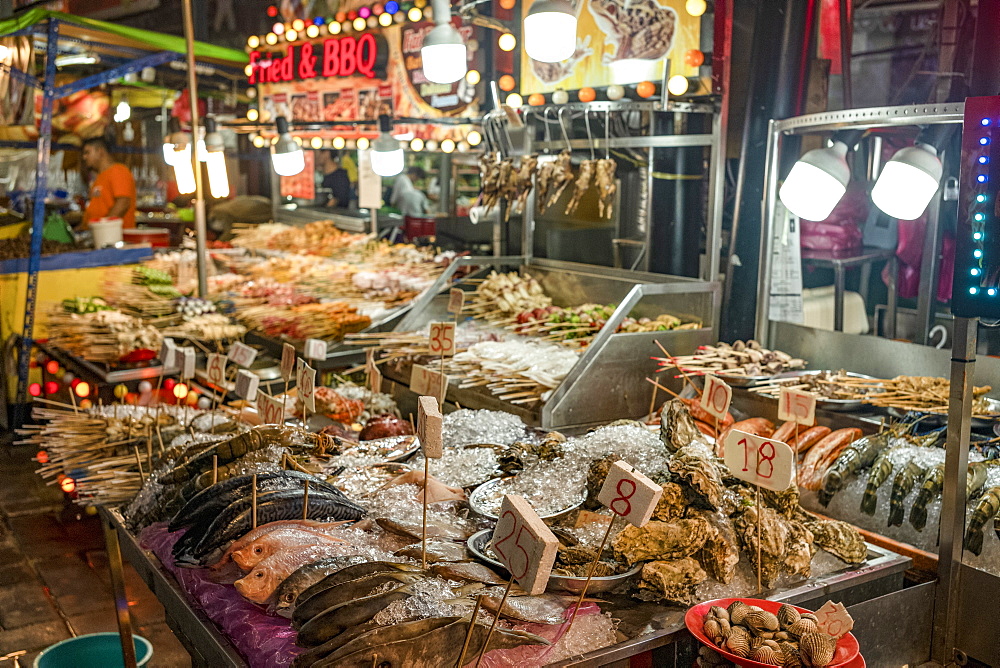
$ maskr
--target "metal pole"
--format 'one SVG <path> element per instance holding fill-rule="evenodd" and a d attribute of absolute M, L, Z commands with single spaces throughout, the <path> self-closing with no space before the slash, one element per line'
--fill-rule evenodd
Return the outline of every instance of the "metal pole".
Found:
<path fill-rule="evenodd" d="M 917 331 L 915 337 L 915 342 L 923 345 L 927 345 L 930 330 L 935 321 L 939 270 L 940 270 L 939 257 L 941 249 L 940 213 L 941 199 L 940 190 L 932 199 L 928 208 L 923 243 L 917 311 Z"/>
<path fill-rule="evenodd" d="M 760 245 L 760 258 L 758 278 L 758 291 L 756 309 L 756 339 L 766 346 L 769 334 L 769 303 L 773 254 L 774 221 L 778 194 L 778 171 L 780 163 L 780 153 L 781 133 L 776 130 L 774 119 L 769 122 L 764 179 L 765 186 L 762 210 Z"/>
<path fill-rule="evenodd" d="M 191 107 L 191 125 L 192 147 L 191 155 L 195 178 L 195 222 L 197 261 L 198 285 L 199 296 L 203 298 L 207 296 L 206 245 L 206 216 L 202 172 L 196 149 L 199 136 L 199 118 L 193 17 L 192 8 L 192 0 L 182 0 L 184 27 L 187 51 L 188 84 Z"/>
<path fill-rule="evenodd" d="M 940 547 L 938 567 L 938 580 L 934 618 L 932 657 L 944 666 L 952 662 L 957 637 L 959 582 L 966 514 L 966 474 L 968 462 L 973 396 L 973 379 L 975 368 L 978 318 L 956 317 L 954 323 L 954 337 L 952 353 L 945 469 L 940 522 Z"/>
<path fill-rule="evenodd" d="M 106 516 L 101 518 L 105 536 L 111 579 L 123 656 L 123 663 L 126 668 L 136 668 L 137 662 L 132 631 L 132 625 L 124 579 L 122 556 L 117 532 L 110 524 Z"/>

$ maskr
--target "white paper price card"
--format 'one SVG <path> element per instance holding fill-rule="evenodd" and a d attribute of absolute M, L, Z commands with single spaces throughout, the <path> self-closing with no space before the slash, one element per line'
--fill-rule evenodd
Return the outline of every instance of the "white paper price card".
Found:
<path fill-rule="evenodd" d="M 257 350 L 241 342 L 234 342 L 228 352 L 228 359 L 234 363 L 242 367 L 247 368 L 252 365 L 257 355 Z"/>
<path fill-rule="evenodd" d="M 838 639 L 845 635 L 853 629 L 854 624 L 854 620 L 846 610 L 842 603 L 834 603 L 828 600 L 816 613 L 818 630 L 823 633 Z"/>
<path fill-rule="evenodd" d="M 176 356 L 177 348 L 172 338 L 164 338 L 160 351 L 159 356 L 161 363 L 164 367 L 172 367 L 177 364 L 177 360 Z"/>
<path fill-rule="evenodd" d="M 194 377 L 195 373 L 196 357 L 197 353 L 194 347 L 189 346 L 177 349 L 177 360 L 180 367 L 180 377 L 183 379 L 190 379 Z"/>
<path fill-rule="evenodd" d="M 545 590 L 557 552 L 558 540 L 525 499 L 516 495 L 506 495 L 503 500 L 498 521 L 493 534 L 492 547 L 502 563 L 522 588 L 530 595 L 539 595 Z"/>
<path fill-rule="evenodd" d="M 419 396 L 418 401 L 417 435 L 421 445 L 423 455 L 427 458 L 439 458 L 443 457 L 442 432 L 442 423 L 443 417 L 439 409 L 439 404 L 437 398 L 432 396 Z"/>
<path fill-rule="evenodd" d="M 316 371 L 308 365 L 303 363 L 300 366 L 298 375 L 296 381 L 299 395 L 305 407 L 310 411 L 315 412 L 315 377 Z"/>
<path fill-rule="evenodd" d="M 280 365 L 280 373 L 282 378 L 285 382 L 289 382 L 293 377 L 296 361 L 296 351 L 293 345 L 289 343 L 284 343 L 282 349 L 282 355 Z"/>
<path fill-rule="evenodd" d="M 726 419 L 732 398 L 732 389 L 723 381 L 713 375 L 707 375 L 705 381 L 705 387 L 702 393 L 700 405 L 707 412 L 716 418 L 723 421 Z"/>
<path fill-rule="evenodd" d="M 727 467 L 735 477 L 774 491 L 784 491 L 792 484 L 793 474 L 793 452 L 787 444 L 732 429 L 724 441 L 724 460 Z"/>
<path fill-rule="evenodd" d="M 597 497 L 598 501 L 635 526 L 642 527 L 648 522 L 662 494 L 662 487 L 623 461 L 617 461 L 610 469 L 603 485 Z"/>
<path fill-rule="evenodd" d="M 307 359 L 320 360 L 325 360 L 327 355 L 327 344 L 324 340 L 318 339 L 307 339 L 304 348 L 304 355 Z"/>
<path fill-rule="evenodd" d="M 216 385 L 221 385 L 225 379 L 226 365 L 226 355 L 211 353 L 207 357 L 207 362 L 206 375 L 209 381 Z"/>
<path fill-rule="evenodd" d="M 260 379 L 257 375 L 250 371 L 241 369 L 237 373 L 235 385 L 236 394 L 243 399 L 247 401 L 253 401 L 256 397 Z"/>
<path fill-rule="evenodd" d="M 781 421 L 797 423 L 806 426 L 811 426 L 815 421 L 816 397 L 813 393 L 781 388 L 778 407 L 778 417 Z"/>
<path fill-rule="evenodd" d="M 280 424 L 282 420 L 283 406 L 283 401 L 277 399 L 261 392 L 259 392 L 257 396 L 258 411 L 264 424 Z"/>
<path fill-rule="evenodd" d="M 382 375 L 374 359 L 375 350 L 368 350 L 366 354 L 366 371 L 369 387 L 372 392 L 381 392 L 382 380 Z"/>
<path fill-rule="evenodd" d="M 465 296 L 465 292 L 458 288 L 451 288 L 449 295 L 449 300 L 447 309 L 449 313 L 457 314 L 461 312 L 464 306 Z"/>
<path fill-rule="evenodd" d="M 443 403 L 446 394 L 448 383 L 448 378 L 447 376 L 422 365 L 414 365 L 412 369 L 410 384 L 410 389 L 416 394 L 437 397 L 439 401 Z"/>
<path fill-rule="evenodd" d="M 455 323 L 451 322 L 431 322 L 430 327 L 429 347 L 432 355 L 439 356 L 453 356 L 455 353 Z"/>

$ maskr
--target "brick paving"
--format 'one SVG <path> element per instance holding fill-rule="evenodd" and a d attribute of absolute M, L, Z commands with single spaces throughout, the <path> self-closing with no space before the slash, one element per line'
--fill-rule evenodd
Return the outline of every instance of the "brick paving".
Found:
<path fill-rule="evenodd" d="M 24 447 L 0 445 L 0 656 L 22 650 L 28 651 L 20 660 L 22 666 L 30 666 L 38 653 L 48 646 L 71 636 L 70 627 L 79 635 L 107 631 L 117 632 L 117 627 L 103 535 L 98 518 L 65 501 L 61 492 L 44 484 L 34 472 L 33 453 Z M 126 590 L 136 632 L 153 643 L 154 655 L 148 666 L 156 668 L 185 668 L 191 665 L 190 657 L 165 622 L 163 607 L 134 570 L 125 563 Z M 0 668 L 11 666 L 12 661 L 0 661 Z"/>

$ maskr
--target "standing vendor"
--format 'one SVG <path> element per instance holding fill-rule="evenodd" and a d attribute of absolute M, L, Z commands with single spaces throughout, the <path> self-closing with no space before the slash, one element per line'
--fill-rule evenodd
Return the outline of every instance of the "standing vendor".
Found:
<path fill-rule="evenodd" d="M 341 165 L 339 152 L 331 150 L 321 152 L 319 156 L 319 166 L 324 175 L 321 186 L 327 197 L 324 206 L 331 208 L 348 208 L 351 198 L 351 185 L 348 172 Z"/>
<path fill-rule="evenodd" d="M 136 188 L 134 179 L 129 169 L 124 165 L 112 160 L 107 142 L 101 136 L 85 140 L 83 147 L 83 160 L 85 165 L 97 174 L 90 187 L 89 201 L 84 213 L 84 222 L 88 224 L 102 218 L 122 218 L 124 229 L 135 228 L 136 200 Z"/>
<path fill-rule="evenodd" d="M 394 183 L 390 199 L 390 205 L 400 211 L 404 216 L 415 217 L 427 216 L 428 208 L 428 199 L 426 195 L 415 187 L 414 181 L 420 181 L 426 178 L 426 173 L 420 166 L 413 166 L 397 177 Z"/>

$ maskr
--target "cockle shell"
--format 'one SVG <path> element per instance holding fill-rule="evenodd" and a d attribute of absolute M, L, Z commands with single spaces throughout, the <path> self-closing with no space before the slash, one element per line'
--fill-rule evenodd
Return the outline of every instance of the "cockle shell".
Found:
<path fill-rule="evenodd" d="M 783 668 L 800 668 L 802 664 L 799 658 L 799 652 L 798 648 L 795 644 L 787 642 L 783 642 L 778 644 L 782 652 L 782 664 Z"/>
<path fill-rule="evenodd" d="M 831 637 L 819 632 L 810 632 L 803 635 L 800 640 L 800 657 L 804 665 L 817 668 L 828 665 L 833 659 L 836 647 L 836 640 Z"/>
<path fill-rule="evenodd" d="M 710 615 L 714 616 L 717 619 L 724 619 L 728 621 L 730 620 L 730 616 L 728 611 L 726 609 L 719 606 L 712 606 L 710 610 Z"/>
<path fill-rule="evenodd" d="M 727 659 L 717 652 L 708 647 L 703 645 L 699 650 L 699 663 L 704 666 L 719 666 L 728 665 Z"/>
<path fill-rule="evenodd" d="M 786 632 L 792 636 L 801 638 L 804 634 L 817 631 L 817 626 L 813 621 L 803 617 L 798 621 L 793 624 L 786 629 Z"/>
<path fill-rule="evenodd" d="M 779 641 L 787 641 L 791 639 L 791 636 L 785 631 L 780 631 L 774 634 L 774 640 Z"/>
<path fill-rule="evenodd" d="M 750 644 L 751 639 L 748 633 L 740 627 L 733 627 L 730 635 L 726 641 L 726 648 L 732 653 L 741 658 L 746 658 L 749 654 L 751 645 Z"/>
<path fill-rule="evenodd" d="M 813 613 L 808 612 L 801 614 L 801 618 L 804 619 L 810 620 L 814 623 L 818 625 L 818 617 Z"/>
<path fill-rule="evenodd" d="M 730 604 L 727 609 L 730 619 L 731 624 L 738 625 L 743 623 L 747 614 L 751 611 L 750 606 L 738 600 Z"/>
<path fill-rule="evenodd" d="M 731 634 L 732 628 L 729 622 L 725 619 L 716 619 L 720 627 L 723 638 L 727 638 Z"/>
<path fill-rule="evenodd" d="M 762 645 L 751 654 L 749 658 L 754 661 L 771 665 L 780 666 L 782 661 L 781 656 L 779 652 L 768 646 Z"/>
<path fill-rule="evenodd" d="M 746 615 L 744 619 L 744 624 L 750 628 L 752 632 L 766 631 L 775 632 L 779 630 L 779 620 L 774 614 L 764 611 L 753 611 Z"/>
<path fill-rule="evenodd" d="M 703 627 L 704 634 L 715 644 L 719 645 L 726 639 L 722 632 L 721 626 L 715 618 L 706 620 Z"/>
<path fill-rule="evenodd" d="M 795 607 L 785 604 L 783 604 L 778 611 L 777 616 L 781 629 L 786 629 L 800 619 L 802 615 Z"/>

